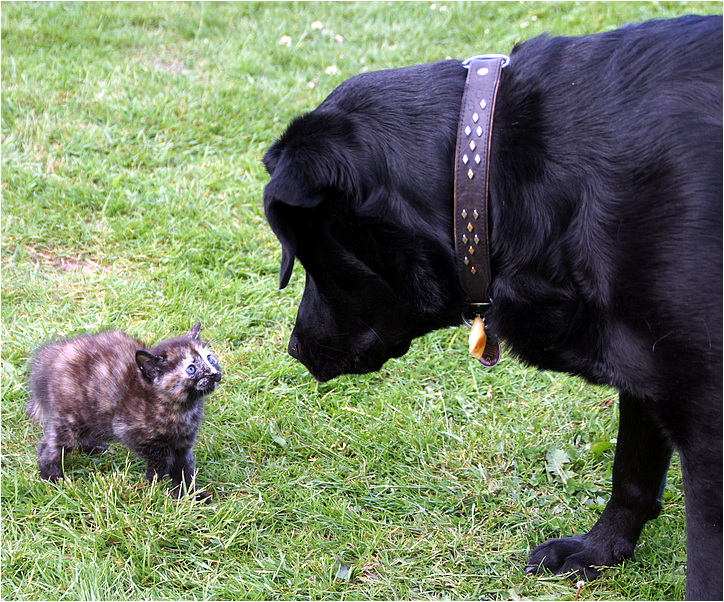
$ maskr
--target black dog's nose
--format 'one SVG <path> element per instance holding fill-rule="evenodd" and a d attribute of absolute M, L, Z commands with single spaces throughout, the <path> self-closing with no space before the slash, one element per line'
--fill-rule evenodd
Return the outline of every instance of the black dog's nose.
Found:
<path fill-rule="evenodd" d="M 297 338 L 293 335 L 292 335 L 289 342 L 288 347 L 288 353 L 293 357 L 298 360 L 299 358 L 299 347 Z"/>

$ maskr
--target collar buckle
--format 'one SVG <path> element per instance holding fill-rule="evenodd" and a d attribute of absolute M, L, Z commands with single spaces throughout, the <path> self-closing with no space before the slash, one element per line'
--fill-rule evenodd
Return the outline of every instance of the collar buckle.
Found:
<path fill-rule="evenodd" d="M 469 69 L 473 61 L 479 60 L 498 59 L 502 59 L 503 61 L 501 68 L 504 68 L 508 66 L 510 62 L 510 58 L 508 55 L 498 54 L 485 54 L 481 55 L 477 55 L 469 57 L 462 61 L 462 66 Z"/>

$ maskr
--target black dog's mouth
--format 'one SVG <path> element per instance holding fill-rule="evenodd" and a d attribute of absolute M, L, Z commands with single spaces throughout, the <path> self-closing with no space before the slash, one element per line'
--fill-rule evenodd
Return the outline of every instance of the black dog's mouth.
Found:
<path fill-rule="evenodd" d="M 406 354 L 410 347 L 411 342 L 408 342 L 392 347 L 389 351 L 390 354 L 389 359 L 396 358 L 400 357 Z"/>
<path fill-rule="evenodd" d="M 410 342 L 388 347 L 381 347 L 373 350 L 369 349 L 358 353 L 335 357 L 327 355 L 308 357 L 297 348 L 292 355 L 296 358 L 307 368 L 314 378 L 320 382 L 325 382 L 345 374 L 367 374 L 379 371 L 388 360 L 402 356 L 409 350 Z"/>

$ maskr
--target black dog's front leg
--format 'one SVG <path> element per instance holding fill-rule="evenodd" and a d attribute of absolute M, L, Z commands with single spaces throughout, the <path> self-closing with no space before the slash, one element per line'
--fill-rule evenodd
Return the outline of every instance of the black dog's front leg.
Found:
<path fill-rule="evenodd" d="M 679 450 L 686 502 L 687 546 L 687 573 L 686 600 L 724 600 L 722 566 L 722 467 L 721 410 L 721 384 L 718 389 L 712 395 L 713 403 L 708 404 L 710 411 L 701 410 L 696 417 L 698 424 L 697 436 L 689 438 Z"/>
<path fill-rule="evenodd" d="M 536 547 L 531 554 L 526 568 L 527 572 L 539 574 L 547 570 L 557 574 L 567 574 L 588 580 L 597 577 L 599 572 L 595 567 L 614 565 L 631 556 L 641 531 L 647 520 L 657 517 L 661 508 L 660 499 L 672 451 L 671 447 L 657 425 L 651 418 L 643 402 L 632 396 L 620 393 L 620 421 L 612 475 L 612 495 L 600 518 L 587 534 L 549 541 Z"/>

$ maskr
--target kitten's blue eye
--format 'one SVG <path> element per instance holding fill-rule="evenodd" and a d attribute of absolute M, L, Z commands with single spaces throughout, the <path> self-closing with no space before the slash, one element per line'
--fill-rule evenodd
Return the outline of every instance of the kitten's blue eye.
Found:
<path fill-rule="evenodd" d="M 196 371 L 196 367 L 192 365 L 190 365 L 186 368 L 186 372 L 190 375 L 193 375 Z"/>
<path fill-rule="evenodd" d="M 217 365 L 217 361 L 215 357 L 213 355 L 209 355 L 207 356 L 207 360 L 211 365 L 215 366 Z"/>

